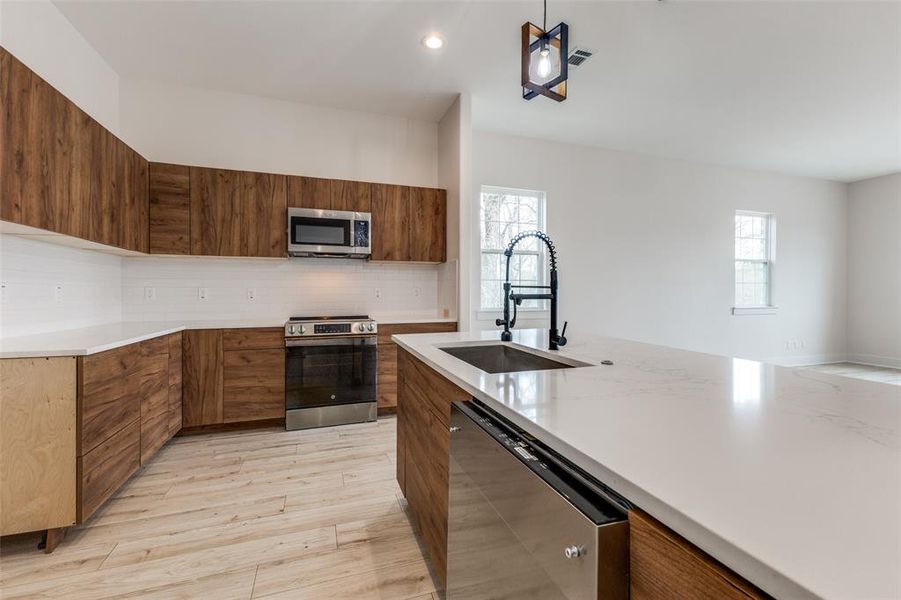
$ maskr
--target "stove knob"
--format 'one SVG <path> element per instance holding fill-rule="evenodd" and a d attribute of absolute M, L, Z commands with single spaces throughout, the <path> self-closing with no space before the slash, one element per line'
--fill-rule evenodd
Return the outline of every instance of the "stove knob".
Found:
<path fill-rule="evenodd" d="M 360 323 L 359 326 L 359 330 L 360 332 L 364 332 L 365 330 L 365 325 L 364 323 Z"/>
<path fill-rule="evenodd" d="M 375 327 L 373 323 L 369 323 L 368 326 L 368 330 L 369 332 L 373 332 L 375 328 Z"/>
<path fill-rule="evenodd" d="M 296 326 L 292 325 L 290 325 L 288 331 L 289 329 L 289 334 L 296 334 Z"/>
<path fill-rule="evenodd" d="M 305 326 L 300 326 L 300 332 L 301 334 L 305 334 L 306 333 L 306 329 Z"/>

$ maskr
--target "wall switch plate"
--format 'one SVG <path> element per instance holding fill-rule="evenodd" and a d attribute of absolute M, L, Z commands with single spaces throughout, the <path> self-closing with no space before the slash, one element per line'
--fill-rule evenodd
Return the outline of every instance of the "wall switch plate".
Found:
<path fill-rule="evenodd" d="M 156 300 L 156 292 L 154 287 L 148 287 L 150 286 L 144 288 L 144 299 L 147 301 L 152 301 Z"/>
<path fill-rule="evenodd" d="M 63 300 L 63 286 L 60 284 L 55 284 L 53 292 L 54 296 L 54 300 L 57 304 Z"/>
<path fill-rule="evenodd" d="M 250 301 L 254 301 L 256 298 L 256 290 L 253 288 L 248 288 L 247 291 L 247 299 Z"/>
<path fill-rule="evenodd" d="M 380 288 L 375 288 L 375 296 L 378 300 L 379 299 L 383 296 L 382 295 Z"/>
<path fill-rule="evenodd" d="M 413 293 L 414 297 L 418 297 L 421 295 L 421 291 L 419 287 L 416 287 L 413 289 Z"/>
<path fill-rule="evenodd" d="M 4 304 L 7 302 L 8 296 L 7 284 L 3 282 L 0 286 L 0 303 Z"/>
<path fill-rule="evenodd" d="M 208 289 L 204 287 L 200 287 L 199 289 L 198 287 L 198 299 L 201 300 L 206 300 L 208 296 Z"/>

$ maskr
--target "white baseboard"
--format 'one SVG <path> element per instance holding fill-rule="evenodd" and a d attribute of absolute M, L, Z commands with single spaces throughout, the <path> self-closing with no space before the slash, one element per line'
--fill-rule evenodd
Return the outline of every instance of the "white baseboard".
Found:
<path fill-rule="evenodd" d="M 901 368 L 901 358 L 888 357 L 868 354 L 848 354 L 845 361 L 877 367 Z"/>
<path fill-rule="evenodd" d="M 826 354 L 820 355 L 794 356 L 780 356 L 767 358 L 763 362 L 786 367 L 801 367 L 825 364 L 841 362 L 845 362 L 847 359 L 844 355 Z"/>

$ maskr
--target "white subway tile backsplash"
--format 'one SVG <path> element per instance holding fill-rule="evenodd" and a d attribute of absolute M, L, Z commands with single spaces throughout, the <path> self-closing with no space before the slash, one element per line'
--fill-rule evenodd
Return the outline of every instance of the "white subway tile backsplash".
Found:
<path fill-rule="evenodd" d="M 294 315 L 362 313 L 384 320 L 419 320 L 441 318 L 446 307 L 455 316 L 456 284 L 456 265 L 399 264 L 333 259 L 263 259 L 168 257 L 120 257 L 9 235 L 0 235 L 0 280 L 4 286 L 0 308 L 0 338 L 76 328 L 118 321 L 223 320 L 240 319 L 279 323 Z M 207 297 L 200 300 L 199 289 L 204 288 Z M 248 288 L 254 291 L 254 299 L 248 299 Z"/>

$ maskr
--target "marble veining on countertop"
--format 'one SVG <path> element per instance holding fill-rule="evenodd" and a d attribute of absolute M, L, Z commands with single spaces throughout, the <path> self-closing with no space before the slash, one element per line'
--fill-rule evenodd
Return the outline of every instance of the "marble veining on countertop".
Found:
<path fill-rule="evenodd" d="M 490 375 L 440 350 L 438 346 L 485 341 L 500 342 L 497 331 L 394 336 L 395 341 L 477 398 L 540 439 L 634 503 L 772 595 L 782 598 L 900 598 L 901 586 L 901 387 L 821 373 L 616 339 L 573 335 L 569 344 L 556 354 L 596 365 L 591 367 Z M 547 330 L 515 330 L 513 344 L 547 353 Z M 599 365 L 601 360 L 613 360 L 612 366 Z"/>

